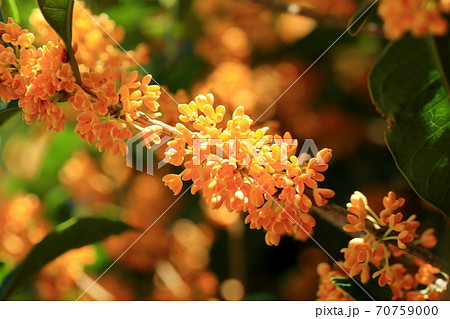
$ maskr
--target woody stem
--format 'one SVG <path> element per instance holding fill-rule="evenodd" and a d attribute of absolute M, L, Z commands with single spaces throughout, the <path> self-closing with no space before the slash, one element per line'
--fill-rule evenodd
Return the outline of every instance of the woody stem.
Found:
<path fill-rule="evenodd" d="M 162 127 L 164 135 L 165 134 L 171 136 L 178 135 L 182 135 L 182 133 L 176 129 L 176 128 L 161 121 L 154 119 L 150 118 L 149 116 L 144 113 L 140 112 L 141 113 L 139 114 L 143 116 L 139 119 L 143 118 L 142 121 L 143 127 L 147 127 L 149 126 L 156 125 Z"/>

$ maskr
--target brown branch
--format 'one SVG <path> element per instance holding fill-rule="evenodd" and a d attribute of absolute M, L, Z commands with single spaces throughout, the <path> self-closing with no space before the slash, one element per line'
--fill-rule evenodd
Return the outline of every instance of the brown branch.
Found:
<path fill-rule="evenodd" d="M 328 200 L 328 203 L 320 207 L 315 206 L 312 208 L 312 212 L 347 234 L 355 238 L 364 236 L 365 234 L 361 232 L 348 233 L 343 230 L 343 226 L 348 223 L 346 216 L 349 212 L 344 208 Z M 447 268 L 446 264 L 442 259 L 435 255 L 430 251 L 420 246 L 408 242 L 406 252 L 421 259 L 422 260 L 438 268 L 443 272 L 447 272 Z M 376 229 L 373 224 L 367 221 L 366 226 L 371 233 L 382 236 L 385 233 L 386 229 L 382 228 Z M 396 241 L 386 241 L 395 245 L 396 245 Z"/>
<path fill-rule="evenodd" d="M 277 2 L 273 0 L 244 0 L 244 1 L 267 7 L 277 12 L 298 15 L 310 18 L 316 20 L 320 24 L 334 28 L 348 30 L 348 21 L 345 21 L 335 16 L 328 14 L 322 14 L 311 8 L 307 6 L 293 3 L 289 4 L 285 3 Z M 361 32 L 371 34 L 381 38 L 384 37 L 384 33 L 377 24 L 373 23 L 367 23 L 362 27 Z"/>

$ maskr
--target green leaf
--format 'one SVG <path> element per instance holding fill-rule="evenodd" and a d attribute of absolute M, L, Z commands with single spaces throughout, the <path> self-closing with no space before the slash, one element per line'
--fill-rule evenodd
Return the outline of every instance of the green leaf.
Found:
<path fill-rule="evenodd" d="M 5 263 L 0 261 L 0 283 L 6 275 L 6 273 L 7 267 Z"/>
<path fill-rule="evenodd" d="M 119 234 L 125 231 L 133 229 L 132 227 L 122 222 L 103 218 L 84 218 L 80 219 L 71 219 L 57 226 L 52 233 L 48 235 L 32 249 L 23 262 L 9 274 L 0 287 L 0 300 L 6 300 L 14 290 L 33 276 L 38 273 L 41 268 L 59 256 L 72 249 L 74 249 L 100 241 L 112 235 Z"/>
<path fill-rule="evenodd" d="M 59 185 L 58 177 L 58 173 L 67 161 L 68 161 L 75 151 L 85 144 L 73 130 L 68 129 L 60 132 L 52 137 L 52 140 L 49 144 L 42 162 L 42 166 L 38 175 L 33 182 L 30 192 L 41 194 L 46 194 L 53 187 Z"/>
<path fill-rule="evenodd" d="M 20 18 L 17 6 L 14 0 L 0 0 L 1 14 L 4 22 L 8 21 L 8 17 L 9 17 L 13 18 L 14 22 L 18 24 L 20 24 Z"/>
<path fill-rule="evenodd" d="M 345 292 L 354 299 L 358 301 L 372 301 L 372 299 L 355 283 L 353 279 L 346 277 L 334 277 L 330 279 L 335 285 Z M 392 292 L 389 286 L 387 285 L 383 287 L 379 287 L 377 280 L 370 280 L 368 283 L 364 284 L 357 280 L 357 281 L 376 301 L 387 300 L 391 300 L 393 296 Z"/>
<path fill-rule="evenodd" d="M 10 103 L 6 104 L 1 101 L 0 102 L 0 126 L 7 122 L 7 121 L 20 111 L 22 110 L 17 106 L 17 101 L 11 101 Z"/>
<path fill-rule="evenodd" d="M 361 30 L 367 22 L 370 15 L 376 7 L 374 0 L 363 0 L 359 5 L 348 21 L 348 33 L 353 36 L 357 35 Z"/>
<path fill-rule="evenodd" d="M 386 141 L 399 169 L 419 196 L 436 206 L 450 216 L 450 94 L 448 83 L 450 71 L 450 42 L 446 39 L 427 38 L 415 39 L 411 37 L 406 37 L 399 41 L 390 43 L 385 51 L 372 70 L 369 80 L 369 86 L 373 102 L 388 122 L 388 130 L 385 137 Z"/>
<path fill-rule="evenodd" d="M 44 17 L 49 24 L 57 33 L 65 43 L 67 54 L 67 56 L 77 83 L 81 86 L 81 78 L 78 66 L 72 46 L 72 25 L 74 0 L 38 0 L 39 7 Z"/>

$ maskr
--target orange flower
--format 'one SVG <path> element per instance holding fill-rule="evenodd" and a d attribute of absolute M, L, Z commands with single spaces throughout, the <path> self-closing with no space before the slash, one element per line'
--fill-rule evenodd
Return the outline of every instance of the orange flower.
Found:
<path fill-rule="evenodd" d="M 318 206 L 322 206 L 326 204 L 327 202 L 328 201 L 324 198 L 330 198 L 334 197 L 335 194 L 333 190 L 327 189 L 316 188 L 314 189 L 313 190 L 313 196 L 315 201 Z"/>
<path fill-rule="evenodd" d="M 22 29 L 19 25 L 17 25 L 11 17 L 9 17 L 7 23 L 0 22 L 0 32 L 1 38 L 5 43 L 10 43 L 14 46 L 21 46 L 26 48 L 32 45 L 34 41 L 34 35 L 26 29 Z"/>
<path fill-rule="evenodd" d="M 419 239 L 421 245 L 426 248 L 432 248 L 437 244 L 437 240 L 435 235 L 434 234 L 435 230 L 432 228 L 430 228 L 423 232 Z"/>
<path fill-rule="evenodd" d="M 366 208 L 367 204 L 368 205 L 366 197 L 360 192 L 356 191 L 351 197 L 351 202 L 347 204 L 347 210 L 363 219 L 368 215 Z"/>
<path fill-rule="evenodd" d="M 441 272 L 438 268 L 434 267 L 431 265 L 426 263 L 420 262 L 420 266 L 418 271 L 415 277 L 418 282 L 422 284 L 427 285 L 435 281 L 436 279 L 435 275 Z"/>
<path fill-rule="evenodd" d="M 391 266 L 392 270 L 393 270 L 395 279 L 393 281 L 390 285 L 390 287 L 393 293 L 393 297 L 392 300 L 400 299 L 404 297 L 404 291 L 407 291 L 416 288 L 417 284 L 416 280 L 414 278 L 411 274 L 407 274 L 406 268 L 400 263 L 397 263 Z"/>
<path fill-rule="evenodd" d="M 392 214 L 394 211 L 398 209 L 404 205 L 405 201 L 403 198 L 396 199 L 396 195 L 394 192 L 390 191 L 387 196 L 386 195 L 383 199 L 383 204 L 385 208 L 385 209 L 380 212 L 380 220 L 382 225 L 387 225 L 389 222 L 389 218 Z"/>
<path fill-rule="evenodd" d="M 405 244 L 413 241 L 414 240 L 414 236 L 410 233 L 407 231 L 403 231 L 399 233 L 397 241 L 397 244 L 400 249 L 406 249 L 407 246 Z"/>
<path fill-rule="evenodd" d="M 381 287 L 385 286 L 386 284 L 390 284 L 393 282 L 394 278 L 394 273 L 391 267 L 387 266 L 385 266 L 385 267 L 374 273 L 372 277 L 375 278 L 379 276 L 378 282 Z"/>
<path fill-rule="evenodd" d="M 351 277 L 358 275 L 359 273 L 361 280 L 362 283 L 367 283 L 370 279 L 370 268 L 368 263 L 364 263 L 360 264 L 357 264 L 351 268 L 349 273 Z"/>
<path fill-rule="evenodd" d="M 178 195 L 181 192 L 183 185 L 180 175 L 174 174 L 169 174 L 163 177 L 163 181 L 167 187 L 168 186 L 174 193 L 174 195 Z"/>
<path fill-rule="evenodd" d="M 424 295 L 419 291 L 411 291 L 407 293 L 407 300 L 410 301 L 425 301 L 426 299 Z"/>

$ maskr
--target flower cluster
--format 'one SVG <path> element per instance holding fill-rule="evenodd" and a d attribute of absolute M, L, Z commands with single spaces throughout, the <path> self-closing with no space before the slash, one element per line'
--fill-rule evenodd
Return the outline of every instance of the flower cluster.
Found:
<path fill-rule="evenodd" d="M 394 192 L 390 192 L 383 200 L 384 209 L 377 215 L 368 204 L 366 197 L 361 192 L 355 192 L 351 197 L 351 202 L 347 205 L 349 213 L 347 217 L 349 224 L 344 226 L 344 230 L 351 233 L 356 232 L 363 233 L 363 237 L 355 238 L 350 241 L 348 247 L 341 250 L 344 254 L 345 261 L 341 264 L 351 277 L 359 275 L 362 283 L 366 283 L 372 278 L 378 278 L 378 284 L 382 286 L 389 285 L 393 293 L 393 300 L 402 299 L 423 299 L 435 300 L 445 288 L 445 280 L 439 277 L 441 270 L 410 254 L 407 249 L 407 244 L 412 243 L 428 248 L 434 247 L 437 242 L 433 229 L 426 230 L 419 236 L 416 231 L 420 225 L 413 215 L 405 220 L 402 213 L 396 211 L 403 206 L 406 201 L 402 198 L 398 198 Z M 400 262 L 402 257 L 412 261 L 413 267 L 408 268 Z M 417 289 L 422 285 L 427 287 L 421 290 Z M 378 269 L 371 274 L 373 268 Z M 319 266 L 319 275 L 321 271 Z"/>
<path fill-rule="evenodd" d="M 0 23 L 0 34 L 2 41 L 0 45 L 0 96 L 5 103 L 18 99 L 18 105 L 23 109 L 23 117 L 29 125 L 37 119 L 47 123 L 47 128 L 59 131 L 64 127 L 65 114 L 58 103 L 67 101 L 72 102 L 78 121 L 75 131 L 90 144 L 96 142 L 97 148 L 101 151 L 105 150 L 113 154 L 120 152 L 125 155 L 127 151 L 125 141 L 133 135 L 131 131 L 143 129 L 139 119 L 142 115 L 151 118 L 159 116 L 157 112 L 159 105 L 157 101 L 160 96 L 160 86 L 150 85 L 152 78 L 148 75 L 140 79 L 136 70 L 128 74 L 123 67 L 129 67 L 131 57 L 115 47 L 102 35 L 96 43 L 102 47 L 93 46 L 91 42 L 98 38 L 94 34 L 103 32 L 99 26 L 93 24 L 92 20 L 86 13 L 82 12 L 85 8 L 76 10 L 74 23 L 79 25 L 78 32 L 87 28 L 91 31 L 73 38 L 79 39 L 78 47 L 89 48 L 95 52 L 95 63 L 90 58 L 94 55 L 88 54 L 86 59 L 83 54 L 89 51 L 84 50 L 77 57 L 80 66 L 82 85 L 78 85 L 68 62 L 65 47 L 61 41 L 45 22 L 41 21 L 36 13 L 31 20 L 37 25 L 42 24 L 49 40 L 46 45 L 36 48 L 33 44 L 35 38 L 33 34 L 17 25 L 10 17 L 7 23 Z M 101 27 L 114 30 L 114 24 L 104 16 L 100 16 Z"/>
<path fill-rule="evenodd" d="M 427 34 L 442 35 L 446 33 L 448 26 L 447 20 L 443 17 L 442 13 L 448 12 L 448 0 L 382 0 L 377 11 L 384 21 L 384 29 L 387 37 L 394 40 L 401 38 L 405 33 L 409 31 L 415 36 L 423 36 Z"/>
<path fill-rule="evenodd" d="M 249 212 L 246 221 L 253 228 L 267 230 L 266 241 L 269 245 L 278 245 L 281 235 L 288 234 L 305 240 L 315 225 L 315 219 L 308 213 L 314 202 L 319 206 L 323 205 L 335 194 L 331 190 L 319 188 L 317 183 L 324 180 L 322 173 L 328 168 L 327 163 L 331 158 L 331 150 L 325 148 L 315 158 L 295 157 L 296 145 L 288 133 L 283 136 L 266 135 L 268 128 L 251 130 L 252 120 L 244 111 L 244 107 L 238 107 L 224 128 L 219 128 L 226 115 L 226 108 L 221 105 L 213 108 L 213 95 L 199 96 L 192 103 L 179 105 L 180 118 L 190 129 L 178 122 L 174 128 L 154 119 L 162 115 L 157 112 L 159 107 L 160 87 L 150 84 L 152 77 L 148 75 L 140 79 L 136 70 L 128 74 L 125 70 L 130 62 L 103 34 L 101 28 L 108 30 L 120 37 L 120 33 L 106 16 L 96 17 L 102 27 L 94 25 L 84 8 L 78 8 L 74 14 L 74 39 L 77 59 L 81 72 L 81 85 L 77 83 L 69 63 L 64 46 L 38 13 L 33 14 L 31 21 L 42 29 L 48 43 L 40 48 L 33 47 L 34 35 L 22 29 L 11 20 L 1 26 L 3 41 L 11 46 L 4 46 L 1 61 L 4 65 L 1 96 L 6 102 L 16 98 L 24 112 L 23 116 L 29 124 L 37 118 L 48 123 L 48 127 L 57 130 L 63 129 L 64 113 L 57 103 L 67 101 L 72 104 L 77 121 L 75 131 L 90 144 L 94 143 L 99 150 L 125 155 L 127 151 L 125 140 L 133 137 L 133 131 L 140 131 L 144 133 L 142 137 L 149 146 L 160 141 L 159 132 L 167 133 L 173 137 L 165 159 L 173 165 L 185 165 L 185 169 L 180 175 L 172 174 L 165 176 L 164 181 L 176 194 L 182 190 L 182 180 L 194 180 L 193 193 L 201 189 L 207 204 L 216 209 L 223 205 L 230 210 Z M 216 162 L 214 153 L 219 150 L 226 152 L 224 157 Z M 76 34 L 80 30 L 86 30 L 82 37 Z M 92 55 L 83 55 L 93 49 Z M 229 153 L 232 148 L 235 154 Z"/>
<path fill-rule="evenodd" d="M 163 180 L 176 194 L 180 193 L 184 181 L 190 180 L 194 182 L 191 192 L 195 193 L 200 190 L 207 204 L 216 209 L 223 205 L 231 211 L 240 211 L 249 213 L 244 221 L 254 228 L 266 230 L 266 244 L 271 245 L 278 245 L 281 236 L 287 234 L 302 239 L 306 239 L 315 225 L 315 219 L 308 213 L 314 202 L 319 206 L 324 205 L 335 194 L 332 190 L 319 188 L 317 184 L 325 179 L 322 173 L 326 170 L 332 155 L 330 149 L 322 149 L 315 157 L 309 159 L 307 154 L 296 157 L 297 144 L 288 133 L 281 137 L 266 134 L 268 128 L 251 129 L 252 119 L 244 113 L 242 105 L 234 111 L 230 120 L 222 128 L 220 125 L 224 118 L 226 108 L 221 105 L 214 107 L 214 98 L 212 94 L 198 96 L 190 104 L 179 104 L 180 119 L 192 127 L 193 132 L 182 123 L 175 124 L 177 130 L 173 135 L 173 140 L 168 143 L 165 160 L 170 163 L 177 166 L 184 164 L 185 169 L 179 174 L 167 174 Z"/>
<path fill-rule="evenodd" d="M 84 84 L 84 88 L 77 87 L 76 93 L 68 99 L 73 105 L 74 109 L 80 112 L 77 118 L 78 123 L 75 130 L 78 134 L 90 144 L 97 140 L 96 144 L 97 148 L 101 151 L 105 150 L 112 154 L 119 153 L 125 155 L 127 151 L 125 140 L 132 137 L 132 133 L 130 127 L 136 126 L 140 128 L 138 120 L 144 109 L 151 112 L 146 116 L 156 117 L 160 114 L 156 112 L 159 105 L 157 101 L 160 95 L 159 87 L 155 85 L 149 85 L 152 76 L 147 75 L 140 82 L 138 79 L 138 74 L 136 70 L 128 74 L 124 74 L 122 78 L 122 84 L 119 90 L 116 90 L 116 84 L 112 78 L 113 73 L 111 68 L 107 68 L 103 74 L 95 73 L 83 73 L 82 79 Z"/>
<path fill-rule="evenodd" d="M 29 125 L 37 119 L 47 122 L 48 129 L 61 130 L 63 126 L 64 114 L 62 109 L 56 105 L 60 92 L 73 92 L 75 80 L 61 42 L 50 42 L 46 45 L 38 49 L 33 46 L 34 35 L 27 30 L 22 28 L 9 18 L 7 23 L 0 22 L 0 34 L 1 38 L 0 49 L 0 98 L 6 103 L 19 98 L 19 105 L 23 111 L 23 117 Z"/>

